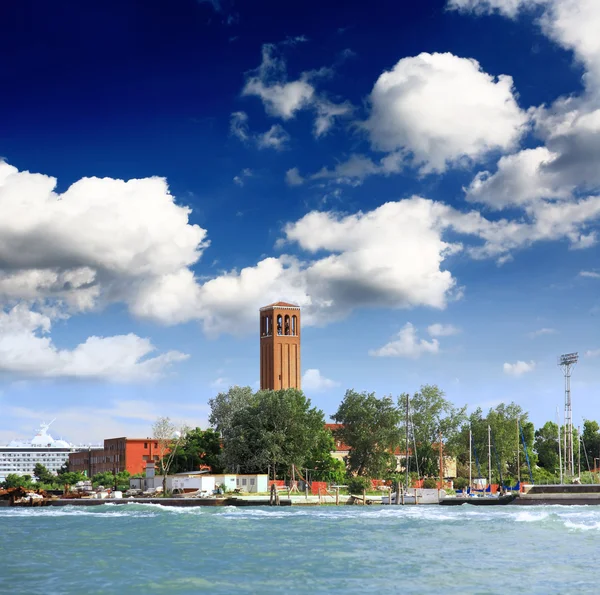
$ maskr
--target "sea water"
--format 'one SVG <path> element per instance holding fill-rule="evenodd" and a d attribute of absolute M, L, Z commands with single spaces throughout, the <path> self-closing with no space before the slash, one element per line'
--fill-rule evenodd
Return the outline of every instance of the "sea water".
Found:
<path fill-rule="evenodd" d="M 467 505 L 449 508 L 437 506 L 387 507 L 178 508 L 147 504 L 103 505 L 91 507 L 38 508 L 30 509 L 0 508 L 0 594 L 154 594 L 317 593 L 494 594 L 499 593 L 582 594 L 600 593 L 600 507 L 530 507 L 508 506 L 480 508 Z"/>

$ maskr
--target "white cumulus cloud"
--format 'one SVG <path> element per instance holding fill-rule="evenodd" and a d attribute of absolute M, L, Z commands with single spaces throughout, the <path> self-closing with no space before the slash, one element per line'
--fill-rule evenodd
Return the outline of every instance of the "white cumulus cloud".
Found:
<path fill-rule="evenodd" d="M 413 154 L 415 165 L 420 165 L 423 172 L 444 171 L 448 164 L 454 164 L 465 158 L 478 160 L 491 150 L 498 149 L 505 151 L 513 148 L 525 129 L 528 117 L 519 107 L 514 96 L 512 77 L 505 75 L 495 77 L 483 71 L 476 60 L 458 57 L 449 53 L 423 53 L 415 57 L 403 58 L 390 70 L 380 75 L 370 95 L 371 113 L 366 125 L 373 148 L 389 152 L 400 150 Z"/>
<path fill-rule="evenodd" d="M 505 374 L 517 377 L 534 370 L 536 365 L 534 361 L 527 362 L 518 360 L 516 363 L 503 363 L 503 370 Z"/>
<path fill-rule="evenodd" d="M 377 349 L 370 350 L 369 354 L 373 356 L 384 357 L 403 357 L 415 359 L 419 358 L 422 354 L 435 354 L 439 352 L 439 341 L 435 339 L 428 341 L 418 338 L 416 329 L 411 323 L 407 323 L 399 332 L 396 338 L 381 347 Z"/>
<path fill-rule="evenodd" d="M 37 312 L 31 311 L 23 304 L 19 304 L 7 312 L 0 311 L 0 371 L 28 376 L 86 378 L 128 382 L 154 380 L 162 375 L 169 365 L 187 359 L 187 355 L 176 351 L 172 351 L 152 357 L 148 357 L 156 350 L 150 341 L 133 334 L 105 337 L 92 336 L 71 350 L 57 348 L 52 342 L 48 334 L 51 328 L 51 318 Z"/>
<path fill-rule="evenodd" d="M 302 387 L 304 391 L 317 392 L 337 387 L 340 383 L 325 377 L 321 373 L 319 369 L 307 369 L 302 377 Z"/>
<path fill-rule="evenodd" d="M 205 230 L 189 223 L 190 209 L 176 204 L 163 178 L 152 178 L 125 181 L 107 178 L 84 178 L 74 183 L 62 194 L 55 194 L 56 179 L 44 175 L 21 172 L 4 162 L 0 162 L 0 300 L 0 304 L 10 304 L 23 299 L 33 302 L 52 301 L 67 307 L 70 312 L 85 311 L 99 304 L 117 301 L 125 302 L 132 311 L 139 310 L 147 286 L 168 291 L 168 281 L 189 273 L 189 267 L 197 262 L 208 243 Z M 166 310 L 161 322 L 172 323 L 171 314 Z"/>
<path fill-rule="evenodd" d="M 451 336 L 460 333 L 460 329 L 450 324 L 445 325 L 440 323 L 436 323 L 429 326 L 427 330 L 430 336 L 434 337 Z"/>

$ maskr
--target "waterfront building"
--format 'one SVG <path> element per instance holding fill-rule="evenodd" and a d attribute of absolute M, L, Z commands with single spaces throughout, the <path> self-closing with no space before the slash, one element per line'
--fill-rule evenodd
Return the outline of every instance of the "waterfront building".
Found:
<path fill-rule="evenodd" d="M 291 388 L 301 389 L 301 367 L 300 344 L 301 335 L 300 320 L 300 308 L 296 305 L 280 301 L 260 308 L 260 388 L 264 390 L 277 390 Z"/>
<path fill-rule="evenodd" d="M 90 477 L 102 472 L 118 472 L 127 471 L 133 475 L 145 472 L 146 466 L 148 462 L 158 463 L 160 459 L 158 443 L 154 438 L 136 438 L 119 437 L 104 440 L 104 447 L 94 450 L 74 452 L 69 456 L 69 470 L 81 472 Z"/>
<path fill-rule="evenodd" d="M 28 441 L 13 440 L 8 445 L 0 446 L 0 481 L 4 481 L 9 474 L 15 474 L 20 476 L 27 475 L 32 477 L 36 463 L 42 464 L 51 472 L 55 474 L 69 460 L 69 456 L 83 450 L 92 451 L 101 447 L 86 445 L 73 445 L 62 439 L 55 440 L 48 432 L 50 424 L 41 423 L 39 430 L 32 440 Z"/>

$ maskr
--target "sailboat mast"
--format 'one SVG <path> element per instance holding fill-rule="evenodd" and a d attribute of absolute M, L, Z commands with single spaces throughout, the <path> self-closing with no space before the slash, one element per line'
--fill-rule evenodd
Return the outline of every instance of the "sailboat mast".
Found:
<path fill-rule="evenodd" d="M 406 485 L 406 491 L 409 487 L 409 396 L 407 392 L 406 397 L 406 431 L 405 460 Z"/>
<path fill-rule="evenodd" d="M 440 430 L 439 435 L 439 450 L 440 464 L 439 462 L 440 468 L 440 489 L 443 489 L 444 485 L 443 482 L 443 453 L 442 434 Z"/>
<path fill-rule="evenodd" d="M 560 483 L 561 484 L 563 484 L 563 472 L 562 461 L 561 446 L 560 423 L 560 419 L 559 408 L 557 407 L 557 417 L 558 437 L 558 441 L 559 461 Z"/>
<path fill-rule="evenodd" d="M 581 443 L 580 426 L 578 426 L 577 429 L 578 449 L 578 476 L 580 479 L 581 475 Z"/>
<path fill-rule="evenodd" d="M 473 488 L 472 487 L 472 430 L 470 425 L 469 432 L 469 489 Z"/>
<path fill-rule="evenodd" d="M 488 424 L 488 484 L 490 487 L 490 494 L 491 492 L 492 477 L 491 466 L 491 428 Z"/>
<path fill-rule="evenodd" d="M 517 482 L 520 482 L 520 437 L 519 424 L 519 420 L 518 416 L 516 421 L 517 441 Z"/>

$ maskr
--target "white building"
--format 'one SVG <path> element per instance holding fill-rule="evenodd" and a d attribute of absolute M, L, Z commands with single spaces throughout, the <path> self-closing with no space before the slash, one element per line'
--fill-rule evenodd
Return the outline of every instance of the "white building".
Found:
<path fill-rule="evenodd" d="M 265 474 L 245 474 L 236 476 L 236 487 L 242 492 L 254 493 L 261 492 L 268 492 L 268 476 Z"/>
<path fill-rule="evenodd" d="M 214 475 L 216 487 L 225 486 L 225 492 L 233 492 L 237 487 L 236 479 L 238 475 L 234 474 L 218 474 Z"/>
<path fill-rule="evenodd" d="M 180 493 L 197 490 L 203 492 L 213 493 L 216 487 L 215 481 L 215 477 L 199 473 L 183 473 L 173 476 L 172 483 L 172 491 L 176 490 Z"/>
<path fill-rule="evenodd" d="M 8 445 L 0 446 L 0 481 L 4 481 L 9 474 L 15 474 L 20 476 L 27 475 L 33 476 L 35 465 L 39 463 L 43 465 L 51 472 L 55 474 L 68 461 L 69 453 L 90 449 L 89 445 L 75 446 L 63 440 L 56 440 L 48 433 L 48 429 L 51 424 L 41 424 L 38 432 L 31 441 L 11 441 Z"/>

